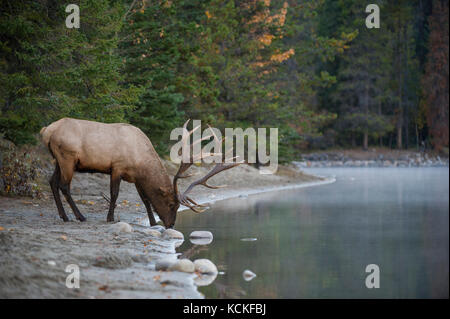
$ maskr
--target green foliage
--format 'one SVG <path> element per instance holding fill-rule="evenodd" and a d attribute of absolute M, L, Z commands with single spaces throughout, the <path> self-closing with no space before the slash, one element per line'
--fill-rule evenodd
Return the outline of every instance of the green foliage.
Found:
<path fill-rule="evenodd" d="M 132 108 L 140 91 L 132 86 L 125 88 L 121 86 L 120 57 L 115 53 L 118 40 L 117 32 L 121 29 L 123 9 L 118 5 L 106 0 L 97 1 L 83 0 L 78 3 L 82 8 L 82 21 L 80 29 L 69 29 L 65 27 L 65 4 L 51 1 L 46 2 L 18 1 L 1 3 L 0 33 L 1 37 L 0 56 L 0 132 L 4 133 L 6 138 L 17 144 L 29 143 L 34 140 L 33 133 L 38 132 L 41 127 L 56 119 L 66 116 L 110 122 L 124 121 L 124 111 Z"/>
<path fill-rule="evenodd" d="M 448 88 L 424 91 L 421 87 L 434 82 L 421 79 L 426 69 L 428 80 L 448 69 L 448 58 L 441 61 L 440 50 L 432 50 L 427 63 L 427 53 L 442 42 L 442 34 L 435 29 L 431 45 L 428 41 L 428 17 L 431 13 L 431 1 L 376 1 L 382 12 L 381 29 L 366 29 L 365 24 L 365 3 L 356 0 L 256 1 L 226 0 L 162 0 L 158 1 L 126 0 L 74 0 L 81 8 L 81 29 L 66 29 L 66 3 L 55 1 L 35 1 L 18 0 L 0 2 L 0 134 L 17 144 L 35 143 L 34 135 L 45 125 L 64 116 L 110 122 L 129 122 L 141 128 L 151 139 L 160 154 L 168 153 L 169 132 L 189 118 L 198 119 L 215 127 L 279 127 L 280 158 L 287 161 L 296 157 L 303 148 L 345 146 L 359 139 L 368 143 L 391 141 L 391 146 L 410 145 L 413 138 L 417 144 L 435 129 L 442 133 L 441 120 L 431 121 L 431 104 L 448 109 Z"/>

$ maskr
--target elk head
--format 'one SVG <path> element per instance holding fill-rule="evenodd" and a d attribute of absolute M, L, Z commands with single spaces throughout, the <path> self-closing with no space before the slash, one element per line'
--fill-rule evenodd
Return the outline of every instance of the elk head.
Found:
<path fill-rule="evenodd" d="M 207 206 L 205 205 L 199 204 L 187 195 L 193 188 L 199 185 L 212 189 L 217 189 L 225 186 L 217 186 L 209 185 L 207 182 L 210 178 L 219 173 L 237 166 L 243 162 L 233 163 L 217 163 L 210 172 L 201 178 L 191 183 L 183 193 L 180 193 L 177 183 L 179 179 L 192 176 L 192 174 L 185 174 L 195 161 L 203 159 L 207 157 L 219 157 L 225 159 L 226 155 L 222 157 L 222 153 L 214 153 L 202 154 L 195 156 L 191 152 L 190 155 L 189 161 L 185 162 L 182 161 L 178 170 L 173 179 L 173 201 L 168 220 L 164 222 L 166 226 L 173 227 L 176 219 L 176 214 L 180 204 L 185 206 L 197 213 L 201 213 L 205 211 Z M 214 140 L 222 145 L 223 138 L 221 142 L 214 133 L 212 129 L 211 130 L 212 135 L 203 138 L 195 142 L 191 145 L 188 143 L 190 136 L 200 126 L 198 126 L 189 132 L 186 130 L 189 120 L 184 124 L 183 129 L 184 133 L 182 139 L 182 151 L 185 147 L 189 147 L 192 152 L 193 146 L 194 145 L 206 139 L 214 138 Z M 233 157 L 232 160 L 236 158 L 237 157 Z"/>

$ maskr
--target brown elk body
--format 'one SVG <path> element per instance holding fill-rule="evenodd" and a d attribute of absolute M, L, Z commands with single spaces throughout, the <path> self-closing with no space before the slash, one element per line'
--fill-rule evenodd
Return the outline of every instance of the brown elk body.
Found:
<path fill-rule="evenodd" d="M 68 118 L 63 118 L 45 127 L 41 131 L 42 140 L 56 160 L 55 170 L 49 182 L 54 196 L 59 215 L 64 221 L 69 221 L 62 205 L 59 190 L 62 192 L 78 220 L 83 221 L 86 219 L 80 212 L 71 196 L 70 185 L 74 172 L 96 172 L 110 175 L 110 203 L 107 221 L 114 221 L 114 213 L 121 180 L 135 184 L 137 191 L 146 207 L 151 226 L 156 224 L 152 208 L 154 209 L 166 227 L 173 227 L 180 203 L 197 212 L 200 206 L 184 194 L 179 195 L 176 183 L 178 178 L 183 178 L 182 174 L 193 164 L 182 163 L 178 172 L 172 182 L 150 140 L 141 130 L 131 125 L 119 123 L 109 124 L 91 121 Z M 213 188 L 205 183 L 207 179 L 221 171 L 238 165 L 234 164 L 225 165 L 217 164 L 213 171 L 202 179 L 192 184 L 189 189 L 199 184 Z"/>

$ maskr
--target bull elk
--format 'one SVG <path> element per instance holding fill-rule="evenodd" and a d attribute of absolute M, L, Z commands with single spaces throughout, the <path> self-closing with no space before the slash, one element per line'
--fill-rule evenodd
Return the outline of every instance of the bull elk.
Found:
<path fill-rule="evenodd" d="M 70 193 L 70 185 L 74 172 L 96 172 L 110 175 L 110 191 L 109 210 L 107 216 L 107 222 L 114 221 L 114 211 L 121 181 L 122 180 L 135 184 L 138 193 L 146 208 L 151 226 L 156 224 L 153 208 L 167 229 L 174 226 L 180 203 L 196 212 L 204 211 L 204 206 L 197 203 L 187 195 L 195 186 L 202 185 L 211 188 L 218 188 L 207 184 L 207 180 L 218 173 L 236 166 L 241 163 L 219 163 L 206 175 L 200 179 L 195 181 L 181 194 L 178 189 L 177 181 L 190 175 L 183 175 L 193 163 L 193 158 L 188 162 L 182 162 L 172 182 L 149 138 L 138 128 L 128 124 L 117 123 L 111 124 L 68 118 L 63 118 L 41 129 L 40 133 L 43 141 L 56 161 L 56 166 L 53 174 L 49 182 L 51 187 L 60 218 L 65 221 L 69 221 L 61 201 L 59 190 L 61 190 L 77 219 L 81 221 L 86 220 L 77 207 Z M 188 140 L 195 129 L 182 136 L 183 145 L 188 145 Z M 186 128 L 189 121 L 184 124 L 184 131 L 188 132 Z"/>

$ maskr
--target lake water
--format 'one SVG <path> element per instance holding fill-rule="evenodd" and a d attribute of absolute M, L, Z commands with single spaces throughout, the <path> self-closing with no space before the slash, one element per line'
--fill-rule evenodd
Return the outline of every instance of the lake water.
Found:
<path fill-rule="evenodd" d="M 194 230 L 210 230 L 214 235 L 214 241 L 208 246 L 194 245 L 187 240 L 178 250 L 191 259 L 208 258 L 216 264 L 221 272 L 213 283 L 198 289 L 208 298 L 449 298 L 449 168 L 345 168 L 339 169 L 323 168 L 306 171 L 325 176 L 335 176 L 337 181 L 333 184 L 253 196 L 219 202 L 202 215 L 184 211 L 178 218 L 176 228 L 187 235 Z M 367 289 L 366 284 L 366 267 L 369 263 L 378 265 L 380 272 L 380 288 Z M 257 275 L 252 281 L 245 281 L 242 274 L 247 268 Z"/>

